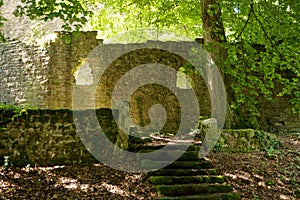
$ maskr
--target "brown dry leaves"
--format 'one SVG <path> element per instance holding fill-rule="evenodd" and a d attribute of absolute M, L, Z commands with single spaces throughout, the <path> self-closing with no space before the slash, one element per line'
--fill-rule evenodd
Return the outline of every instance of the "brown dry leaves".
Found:
<path fill-rule="evenodd" d="M 255 199 L 266 200 L 275 199 L 290 200 L 297 199 L 296 194 L 298 189 L 300 191 L 300 137 L 290 136 L 286 136 L 281 139 L 285 142 L 279 153 L 270 158 L 264 153 L 238 154 L 212 153 L 208 156 L 215 166 L 221 170 L 230 184 L 232 184 L 236 191 L 241 194 L 242 199 Z"/>
<path fill-rule="evenodd" d="M 156 199 L 157 195 L 154 190 L 153 186 L 149 183 L 146 175 L 142 174 L 132 174 L 118 171 L 101 164 L 86 166 L 62 166 L 50 167 L 20 168 L 12 168 L 6 173 L 2 168 L 0 172 L 1 177 L 0 182 L 0 198 L 3 199 L 123 199 Z"/>

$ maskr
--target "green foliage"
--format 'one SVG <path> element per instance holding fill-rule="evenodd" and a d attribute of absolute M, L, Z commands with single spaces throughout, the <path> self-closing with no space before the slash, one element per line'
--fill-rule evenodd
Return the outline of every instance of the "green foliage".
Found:
<path fill-rule="evenodd" d="M 241 128 L 258 128 L 259 109 L 259 103 L 262 98 L 273 103 L 275 96 L 288 96 L 293 107 L 293 112 L 300 112 L 300 94 L 299 89 L 300 85 L 299 76 L 300 75 L 299 46 L 300 37 L 299 30 L 299 15 L 300 3 L 292 0 L 281 2 L 274 0 L 267 1 L 259 0 L 254 2 L 250 0 L 242 1 L 226 0 L 228 1 L 218 1 L 222 11 L 222 19 L 225 29 L 227 42 L 225 45 L 228 57 L 221 69 L 224 75 L 228 77 L 230 87 L 227 88 L 231 101 L 230 106 L 239 118 L 240 123 L 236 125 Z M 104 37 L 111 37 L 121 32 L 133 30 L 133 29 L 149 27 L 160 29 L 167 28 L 194 38 L 204 35 L 201 26 L 201 17 L 200 0 L 194 0 L 186 1 L 168 0 L 160 1 L 156 0 L 146 1 L 137 1 L 133 0 L 119 1 L 105 1 L 97 0 L 93 2 L 101 6 L 101 10 L 92 17 L 91 27 L 101 31 L 100 34 Z M 212 16 L 211 10 L 217 9 L 211 9 L 206 12 Z M 210 45 L 214 48 L 212 44 L 206 44 L 208 50 Z"/>
<path fill-rule="evenodd" d="M 88 21 L 88 17 L 92 13 L 86 9 L 88 8 L 83 4 L 88 2 L 84 0 L 28 0 L 20 0 L 24 4 L 17 6 L 17 7 L 14 13 L 17 16 L 28 16 L 31 20 L 36 19 L 47 21 L 49 20 L 53 20 L 54 18 L 58 18 L 64 21 L 63 29 L 67 30 L 72 30 L 74 27 L 77 31 Z"/>
<path fill-rule="evenodd" d="M 259 200 L 259 197 L 254 194 L 253 195 L 253 200 Z"/>
<path fill-rule="evenodd" d="M 265 133 L 266 132 L 260 131 L 255 131 L 255 138 L 257 138 L 259 144 L 262 149 L 266 154 L 265 154 L 268 158 L 272 159 L 280 154 L 282 152 L 278 149 L 282 146 L 282 142 L 276 138 L 270 137 L 270 135 Z"/>
<path fill-rule="evenodd" d="M 90 26 L 100 31 L 100 35 L 105 38 L 113 36 L 121 32 L 133 30 L 140 28 L 153 28 L 157 29 L 166 28 L 170 29 L 178 33 L 190 36 L 198 35 L 202 35 L 202 31 L 199 27 L 201 26 L 200 0 L 188 0 L 184 1 L 174 0 L 149 0 L 151 1 L 122 0 L 110 1 L 96 0 L 93 1 L 97 8 L 95 14 L 92 18 Z"/>
<path fill-rule="evenodd" d="M 215 144 L 215 145 L 213 149 L 214 152 L 221 152 L 222 146 L 219 141 Z"/>
<path fill-rule="evenodd" d="M 231 88 L 227 88 L 232 91 L 232 97 L 231 107 L 241 118 L 241 125 L 243 128 L 252 127 L 258 128 L 257 117 L 259 117 L 258 106 L 259 101 L 262 97 L 268 101 L 273 102 L 275 96 L 289 96 L 290 103 L 294 105 L 293 112 L 299 112 L 300 101 L 299 100 L 299 76 L 300 72 L 299 53 L 300 30 L 298 25 L 300 17 L 298 11 L 300 6 L 299 2 L 288 1 L 282 2 L 273 0 L 269 1 L 255 1 L 255 3 L 250 3 L 253 1 L 245 1 L 241 2 L 229 1 L 223 2 L 222 6 L 223 12 L 223 20 L 228 33 L 227 38 L 228 42 L 227 47 L 228 58 L 224 69 L 225 75 L 230 77 L 231 81 Z M 243 111 L 239 110 L 240 107 L 247 108 Z"/>
<path fill-rule="evenodd" d="M 202 121 L 210 118 L 209 117 L 208 115 L 200 115 L 199 118 L 199 123 L 200 125 Z"/>
<path fill-rule="evenodd" d="M 271 137 L 270 135 L 263 131 L 255 131 L 255 138 L 257 138 L 259 143 L 261 147 L 266 149 L 268 148 L 279 149 L 281 147 L 282 143 L 275 137 Z"/>
<path fill-rule="evenodd" d="M 296 133 L 291 133 L 292 135 L 293 136 L 297 138 L 299 141 L 300 139 L 300 133 L 298 132 L 294 132 Z"/>
<path fill-rule="evenodd" d="M 65 44 L 71 44 L 72 40 L 72 38 L 71 37 L 67 35 L 63 35 L 61 38 L 61 40 L 65 42 Z"/>
<path fill-rule="evenodd" d="M 13 114 L 12 118 L 11 119 L 13 122 L 14 120 L 14 119 L 20 116 L 24 113 L 28 113 L 28 109 L 29 110 L 39 109 L 36 107 L 32 106 L 28 104 L 17 105 L 5 104 L 0 104 L 0 110 L 3 110 L 4 112 L 9 111 L 7 112 L 12 112 Z"/>
<path fill-rule="evenodd" d="M 300 198 L 300 188 L 298 188 L 295 193 L 296 197 L 299 198 Z"/>
<path fill-rule="evenodd" d="M 300 58 L 299 42 L 300 38 L 299 14 L 300 2 L 292 0 L 281 1 L 275 0 L 247 0 L 243 1 L 227 0 L 220 0 L 215 6 L 220 6 L 222 13 L 220 21 L 224 24 L 226 36 L 226 43 L 217 45 L 224 45 L 228 54 L 225 63 L 220 63 L 222 73 L 226 78 L 230 100 L 230 106 L 239 118 L 239 128 L 258 128 L 259 108 L 259 103 L 262 98 L 272 102 L 277 97 L 288 97 L 295 113 L 300 113 Z M 143 40 L 154 38 L 153 34 L 164 35 L 159 31 L 166 28 L 180 35 L 184 35 L 191 38 L 203 37 L 203 32 L 200 0 L 122 0 L 109 1 L 99 0 L 20 0 L 23 4 L 17 7 L 14 15 L 21 16 L 25 15 L 32 19 L 51 20 L 55 18 L 62 19 L 65 23 L 64 28 L 67 30 L 84 28 L 91 30 L 98 30 L 101 37 L 110 38 L 115 36 L 122 32 L 127 32 L 120 41 L 136 42 L 136 38 Z M 210 7 L 205 13 L 214 14 L 215 7 Z M 172 38 L 172 33 L 167 33 L 166 39 Z M 216 48 L 211 44 L 206 44 L 205 47 Z M 0 26 L 3 25 L 4 18 L 0 18 Z M 144 31 L 144 27 L 157 32 Z M 220 30 L 211 31 L 217 34 L 223 32 Z M 69 38 L 65 38 L 65 43 L 70 43 Z M 0 1 L 0 7 L 4 2 Z M 136 30 L 141 28 L 141 32 Z M 164 38 L 156 36 L 160 39 Z"/>
<path fill-rule="evenodd" d="M 4 164 L 3 165 L 4 171 L 8 171 L 9 169 L 9 164 L 10 166 L 9 161 L 9 156 L 4 156 Z"/>
<path fill-rule="evenodd" d="M 271 181 L 267 181 L 264 183 L 268 186 L 272 186 L 276 184 Z"/>
<path fill-rule="evenodd" d="M 274 147 L 272 146 L 270 147 L 265 149 L 266 154 L 265 154 L 268 158 L 273 159 L 278 156 L 281 152 L 280 150 L 272 148 Z"/>

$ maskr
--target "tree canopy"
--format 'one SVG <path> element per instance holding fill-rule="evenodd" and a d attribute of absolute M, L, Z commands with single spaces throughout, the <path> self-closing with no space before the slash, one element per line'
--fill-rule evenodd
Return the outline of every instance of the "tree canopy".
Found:
<path fill-rule="evenodd" d="M 109 38 L 121 32 L 133 30 L 140 28 L 154 28 L 158 30 L 168 28 L 175 32 L 192 38 L 203 37 L 207 34 L 212 38 L 220 39 L 204 41 L 207 48 L 215 42 L 223 49 L 226 54 L 222 63 L 221 70 L 229 83 L 230 107 L 240 118 L 239 126 L 250 127 L 256 127 L 259 114 L 257 107 L 261 96 L 272 102 L 275 96 L 288 96 L 295 112 L 300 112 L 300 85 L 299 81 L 300 73 L 299 51 L 300 31 L 299 23 L 300 19 L 300 2 L 292 0 L 184 0 L 107 0 L 21 0 L 14 14 L 18 16 L 27 16 L 31 19 L 48 20 L 59 18 L 64 21 L 63 28 L 67 30 L 98 30 L 101 37 Z M 239 115 L 241 106 L 247 108 L 243 115 Z M 216 21 L 205 24 L 205 19 L 215 20 Z M 6 22 L 0 17 L 0 25 Z M 0 5 L 4 2 L 0 1 Z"/>

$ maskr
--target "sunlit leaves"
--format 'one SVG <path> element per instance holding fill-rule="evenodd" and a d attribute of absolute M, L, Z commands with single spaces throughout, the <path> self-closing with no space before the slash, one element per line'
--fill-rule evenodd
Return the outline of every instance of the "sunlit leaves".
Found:
<path fill-rule="evenodd" d="M 21 16 L 25 15 L 32 19 L 37 19 L 46 21 L 51 20 L 58 18 L 64 21 L 66 23 L 62 26 L 66 30 L 70 30 L 74 28 L 78 30 L 88 21 L 87 17 L 92 13 L 87 10 L 84 4 L 84 1 L 80 0 L 68 0 L 64 1 L 58 0 L 22 0 L 23 5 L 17 6 L 17 7 L 14 13 L 17 16 Z"/>
<path fill-rule="evenodd" d="M 183 34 L 194 38 L 202 34 L 201 25 L 200 0 L 188 0 L 184 1 L 174 0 L 152 0 L 148 1 L 142 0 L 137 1 L 135 0 L 127 0 L 105 1 L 99 0 L 95 3 L 104 5 L 104 9 L 95 14 L 92 18 L 91 25 L 94 29 L 101 30 L 104 37 L 112 37 L 114 33 L 115 33 L 133 30 L 137 28 L 151 28 L 162 29 L 167 28 L 177 33 Z M 119 17 L 112 17 L 113 14 Z"/>
<path fill-rule="evenodd" d="M 243 106 L 248 108 L 247 112 L 253 117 L 250 124 L 255 124 L 255 116 L 258 116 L 257 105 L 258 99 L 262 97 L 269 100 L 273 99 L 274 95 L 288 96 L 296 111 L 300 111 L 300 95 L 299 91 L 300 85 L 300 28 L 299 24 L 300 16 L 300 1 L 290 0 L 218 0 L 222 13 L 222 20 L 226 34 L 226 48 L 228 57 L 221 70 L 230 82 L 232 97 L 232 107 L 237 110 Z M 110 0 L 106 1 L 102 0 L 21 0 L 24 4 L 18 7 L 15 13 L 17 15 L 25 15 L 33 19 L 51 20 L 55 18 L 61 18 L 65 23 L 64 28 L 69 30 L 73 27 L 80 29 L 90 18 L 90 24 L 83 26 L 90 30 L 97 30 L 100 36 L 106 39 L 118 35 L 118 33 L 127 32 L 141 28 L 151 28 L 159 30 L 164 28 L 168 28 L 176 33 L 189 36 L 190 38 L 203 37 L 201 9 L 201 0 Z M 206 45 L 208 51 L 216 46 Z M 207 11 L 210 15 L 214 14 L 212 8 Z M 214 30 L 215 33 L 220 33 L 220 30 Z M 0 17 L 0 26 L 3 21 Z M 128 34 L 131 38 L 136 36 Z"/>
<path fill-rule="evenodd" d="M 299 48 L 300 44 L 299 11 L 299 1 L 280 1 L 272 0 L 266 1 L 260 0 L 254 1 L 251 11 L 251 0 L 237 2 L 232 0 L 222 1 L 223 20 L 227 33 L 227 41 L 231 41 L 228 47 L 228 56 L 226 68 L 226 74 L 231 77 L 232 83 L 232 87 L 235 97 L 233 104 L 236 109 L 240 106 L 245 106 L 249 109 L 249 113 L 255 114 L 255 101 L 257 94 L 264 97 L 265 99 L 272 100 L 272 96 L 277 95 L 282 96 L 289 95 L 290 101 L 294 106 L 294 111 L 300 111 L 299 90 L 300 86 L 299 81 L 300 77 Z M 239 95 L 240 92 L 249 94 L 247 98 L 243 95 Z"/>

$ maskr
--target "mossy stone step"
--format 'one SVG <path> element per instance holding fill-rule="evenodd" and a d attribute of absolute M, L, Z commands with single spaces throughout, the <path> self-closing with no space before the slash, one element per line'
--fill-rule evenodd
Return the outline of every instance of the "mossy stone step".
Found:
<path fill-rule="evenodd" d="M 176 158 L 167 151 L 157 151 L 151 152 L 153 151 L 148 151 L 142 150 L 144 151 L 139 151 L 136 156 L 138 161 L 142 162 L 142 160 L 160 161 L 163 165 L 163 162 L 172 161 L 174 161 Z M 152 154 L 147 154 L 147 153 L 151 153 Z"/>
<path fill-rule="evenodd" d="M 150 145 L 146 144 L 141 145 L 137 144 L 131 144 L 130 147 L 129 151 L 133 152 L 150 151 L 155 151 L 163 148 L 166 147 L 166 144 L 156 144 Z M 168 150 L 178 150 L 187 149 L 185 150 L 188 151 L 199 151 L 201 148 L 201 146 L 197 145 L 191 145 L 186 149 L 186 146 L 187 145 L 177 144 L 168 144 Z"/>
<path fill-rule="evenodd" d="M 155 188 L 159 195 L 161 195 L 171 197 L 176 197 L 192 195 L 206 194 L 223 193 L 231 192 L 233 188 L 232 187 L 231 185 L 219 184 L 180 184 L 176 185 L 159 185 L 155 186 Z"/>
<path fill-rule="evenodd" d="M 170 162 L 162 161 L 158 161 L 152 160 L 144 159 L 139 163 L 141 163 L 141 167 L 145 169 L 157 169 L 165 167 L 163 168 L 167 169 L 208 169 L 213 168 L 213 165 L 210 163 L 206 161 L 198 160 L 200 161 L 176 161 L 170 164 L 168 163 Z M 167 165 L 168 164 L 170 165 Z"/>
<path fill-rule="evenodd" d="M 217 169 L 211 168 L 213 169 L 162 169 L 155 171 L 148 172 L 148 175 L 151 176 L 190 176 L 207 175 L 219 175 L 220 171 L 221 170 Z"/>
<path fill-rule="evenodd" d="M 150 177 L 150 181 L 152 184 L 161 185 L 184 184 L 195 183 L 224 183 L 225 181 L 225 180 L 224 176 L 210 176 L 204 175 L 206 176 L 154 176 Z"/>
<path fill-rule="evenodd" d="M 175 197 L 161 197 L 160 200 L 240 200 L 241 198 L 239 194 L 235 193 L 225 193 L 221 194 L 207 195 L 201 196 L 197 195 L 193 196 Z"/>
<path fill-rule="evenodd" d="M 139 151 L 137 155 L 137 160 L 141 161 L 141 160 L 145 159 L 149 159 L 155 161 L 176 161 L 174 160 L 181 161 L 199 161 L 199 155 L 198 151 L 183 151 L 185 152 L 173 150 L 165 151 L 156 151 L 154 152 L 148 151 L 142 150 L 144 151 Z M 147 154 L 145 153 L 150 153 L 151 152 L 151 154 Z"/>
<path fill-rule="evenodd" d="M 129 147 L 129 151 L 134 152 L 152 151 L 155 151 L 163 148 L 167 145 L 161 144 L 148 145 L 146 144 L 147 145 L 142 144 L 144 145 L 136 144 L 131 144 Z"/>
<path fill-rule="evenodd" d="M 202 160 L 198 160 L 200 161 L 176 161 L 172 163 L 166 167 L 164 168 L 169 169 L 208 169 L 213 168 L 213 165 L 209 162 Z"/>
<path fill-rule="evenodd" d="M 198 161 L 199 159 L 199 152 L 197 151 L 187 151 L 183 153 L 177 160 L 178 161 Z"/>

